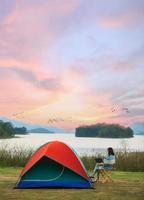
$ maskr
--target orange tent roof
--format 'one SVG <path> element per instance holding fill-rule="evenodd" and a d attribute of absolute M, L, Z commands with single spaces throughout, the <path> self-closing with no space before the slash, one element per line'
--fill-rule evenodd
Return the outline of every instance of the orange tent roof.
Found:
<path fill-rule="evenodd" d="M 37 162 L 44 156 L 45 156 L 57 162 L 73 171 L 81 176 L 87 180 L 89 179 L 89 178 L 86 173 L 82 165 L 77 157 L 70 147 L 65 144 L 62 142 L 56 141 L 55 141 L 45 144 L 39 148 L 31 158 L 30 160 L 22 171 L 20 176 L 22 176 Z"/>

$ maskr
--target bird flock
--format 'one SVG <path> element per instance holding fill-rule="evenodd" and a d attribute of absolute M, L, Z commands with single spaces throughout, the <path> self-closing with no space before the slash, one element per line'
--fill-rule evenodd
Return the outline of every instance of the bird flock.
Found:
<path fill-rule="evenodd" d="M 47 124 L 54 124 L 66 122 L 69 123 L 76 123 L 81 125 L 86 124 L 90 121 L 88 120 L 81 120 L 71 117 L 62 117 L 48 116 L 45 122 Z M 12 117 L 18 119 L 22 119 L 26 117 L 33 112 L 31 111 L 23 111 L 19 112 L 12 114 Z M 116 113 L 120 111 L 125 113 L 128 114 L 130 113 L 130 110 L 126 107 L 119 107 L 115 105 L 113 106 L 112 106 L 110 110 L 111 110 L 112 113 Z"/>

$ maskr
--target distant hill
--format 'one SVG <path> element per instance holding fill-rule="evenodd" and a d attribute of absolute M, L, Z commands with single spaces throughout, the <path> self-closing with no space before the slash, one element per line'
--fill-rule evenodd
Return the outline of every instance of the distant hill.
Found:
<path fill-rule="evenodd" d="M 47 130 L 49 129 L 41 128 L 37 128 L 29 130 L 29 133 L 54 133 L 54 132 Z"/>
<path fill-rule="evenodd" d="M 26 127 L 28 131 L 32 129 L 38 128 L 42 128 L 47 129 L 52 132 L 59 133 L 66 133 L 68 132 L 60 128 L 51 126 L 44 126 L 37 124 L 28 124 L 21 121 L 11 119 L 3 117 L 0 116 L 0 120 L 3 120 L 5 122 L 10 122 L 14 125 L 12 126 L 19 127 Z"/>
<path fill-rule="evenodd" d="M 135 134 L 136 135 L 140 135 L 144 136 L 144 132 L 139 133 Z"/>
<path fill-rule="evenodd" d="M 130 126 L 134 132 L 135 135 L 144 135 L 144 124 L 140 123 L 142 124 L 138 123 L 140 124 L 134 124 Z"/>

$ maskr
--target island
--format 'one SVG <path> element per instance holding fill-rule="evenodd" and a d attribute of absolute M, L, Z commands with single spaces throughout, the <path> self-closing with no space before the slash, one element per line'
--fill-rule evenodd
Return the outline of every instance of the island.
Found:
<path fill-rule="evenodd" d="M 98 124 L 83 126 L 77 127 L 75 132 L 75 136 L 78 137 L 91 137 L 108 138 L 129 138 L 133 137 L 134 134 L 132 129 L 129 127 L 125 127 L 118 124 L 110 124 L 102 123 L 98 123 Z"/>
<path fill-rule="evenodd" d="M 5 122 L 1 120 L 0 121 L 0 137 L 1 139 L 5 138 L 3 139 L 7 138 L 11 138 L 15 136 L 15 134 L 27 134 L 27 129 L 24 127 L 17 128 L 19 127 L 14 127 L 11 122 Z"/>

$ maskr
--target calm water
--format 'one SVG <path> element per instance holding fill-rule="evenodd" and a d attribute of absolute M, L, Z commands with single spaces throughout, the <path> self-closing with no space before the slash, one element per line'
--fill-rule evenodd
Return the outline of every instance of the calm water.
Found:
<path fill-rule="evenodd" d="M 33 134 L 21 136 L 16 137 L 18 138 L 6 139 L 1 139 L 0 142 L 0 148 L 5 145 L 7 145 L 7 147 L 11 149 L 15 146 L 17 146 L 21 148 L 26 148 L 31 147 L 34 149 L 38 148 L 41 145 L 50 141 L 58 140 L 64 142 L 69 145 L 75 148 L 79 154 L 84 155 L 93 155 L 99 152 L 105 152 L 107 148 L 107 147 L 111 146 L 112 147 L 116 150 L 124 150 L 126 149 L 130 151 L 144 151 L 144 136 L 135 136 L 134 138 L 126 139 L 113 139 L 93 138 L 79 138 L 74 136 L 74 134 L 68 134 Z"/>

